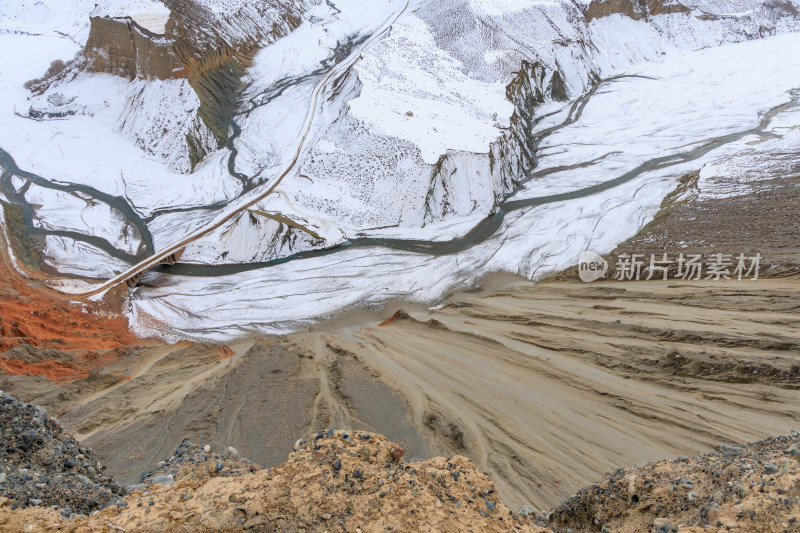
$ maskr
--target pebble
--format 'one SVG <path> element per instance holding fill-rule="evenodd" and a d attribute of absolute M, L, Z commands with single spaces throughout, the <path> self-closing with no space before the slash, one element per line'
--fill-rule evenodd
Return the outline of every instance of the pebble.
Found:
<path fill-rule="evenodd" d="M 770 475 L 768 474 L 773 474 L 778 472 L 779 468 L 775 463 L 769 462 L 764 464 L 764 473 Z"/>
<path fill-rule="evenodd" d="M 211 451 L 211 446 L 207 444 L 203 446 L 203 451 L 206 453 L 210 453 Z"/>

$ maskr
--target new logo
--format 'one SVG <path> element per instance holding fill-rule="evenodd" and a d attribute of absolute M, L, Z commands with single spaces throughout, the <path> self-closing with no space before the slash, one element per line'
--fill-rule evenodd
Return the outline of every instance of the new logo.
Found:
<path fill-rule="evenodd" d="M 579 258 L 578 271 L 580 279 L 585 282 L 591 282 L 603 277 L 604 277 L 608 269 L 608 262 L 600 255 L 587 250 L 582 253 Z"/>

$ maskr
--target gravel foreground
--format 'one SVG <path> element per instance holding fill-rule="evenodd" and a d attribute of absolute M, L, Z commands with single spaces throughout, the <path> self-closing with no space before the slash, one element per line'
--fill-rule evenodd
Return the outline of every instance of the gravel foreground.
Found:
<path fill-rule="evenodd" d="M 2 492 L 4 508 L 14 509 L 31 506 L 51 507 L 63 517 L 68 518 L 87 514 L 94 510 L 101 509 L 125 494 L 125 489 L 103 474 L 105 468 L 93 457 L 92 452 L 62 430 L 58 422 L 48 416 L 44 408 L 26 404 L 0 391 L 0 487 Z"/>
<path fill-rule="evenodd" d="M 184 440 L 172 456 L 141 476 L 139 484 L 123 488 L 102 474 L 103 469 L 89 451 L 68 435 L 41 408 L 25 404 L 6 394 L 0 398 L 2 473 L 0 487 L 0 531 L 250 531 L 269 532 L 336 531 L 359 532 L 397 531 L 488 532 L 688 532 L 713 531 L 800 532 L 800 435 L 777 437 L 742 446 L 721 443 L 715 451 L 693 458 L 660 461 L 617 470 L 547 513 L 524 507 L 512 513 L 499 498 L 496 487 L 487 474 L 478 472 L 470 460 L 461 456 L 407 462 L 403 449 L 378 435 L 363 432 L 327 431 L 297 443 L 285 464 L 266 470 L 240 456 L 236 450 L 217 442 L 200 445 Z"/>

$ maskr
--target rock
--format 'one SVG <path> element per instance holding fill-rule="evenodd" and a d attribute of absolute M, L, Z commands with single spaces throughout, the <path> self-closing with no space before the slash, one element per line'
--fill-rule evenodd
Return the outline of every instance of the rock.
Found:
<path fill-rule="evenodd" d="M 329 513 L 325 513 L 321 515 L 321 518 L 326 521 L 331 519 L 332 515 Z"/>
<path fill-rule="evenodd" d="M 36 430 L 26 430 L 20 434 L 22 441 L 19 445 L 20 449 L 24 451 L 29 451 L 33 448 L 35 444 L 40 443 L 42 440 L 39 434 Z"/>
<path fill-rule="evenodd" d="M 405 453 L 404 449 L 398 446 L 395 446 L 391 448 L 391 453 L 394 458 L 398 460 L 402 458 Z"/>
<path fill-rule="evenodd" d="M 165 474 L 163 475 L 159 475 L 154 477 L 150 480 L 150 484 L 159 484 L 167 486 L 173 485 L 174 481 L 172 474 Z"/>
<path fill-rule="evenodd" d="M 719 520 L 721 515 L 721 511 L 718 505 L 714 504 L 710 505 L 706 512 L 705 519 L 707 523 L 712 524 L 716 524 Z"/>
<path fill-rule="evenodd" d="M 41 406 L 35 406 L 35 409 L 37 413 L 39 421 L 43 426 L 48 417 L 48 414 L 45 408 Z M 60 93 L 55 93 L 58 94 Z"/>
<path fill-rule="evenodd" d="M 779 467 L 775 463 L 769 462 L 764 464 L 764 473 L 768 475 L 777 473 L 779 471 Z"/>
<path fill-rule="evenodd" d="M 211 446 L 207 444 L 203 446 L 203 451 L 206 453 L 210 453 L 211 451 Z"/>
<path fill-rule="evenodd" d="M 533 512 L 533 508 L 529 506 L 523 506 L 518 509 L 516 514 L 518 514 L 524 516 L 528 516 L 532 514 Z"/>
<path fill-rule="evenodd" d="M 232 447 L 229 446 L 227 449 L 228 454 L 232 456 L 238 456 L 239 454 L 238 450 L 236 448 Z"/>
<path fill-rule="evenodd" d="M 211 449 L 212 453 L 219 454 L 223 454 L 227 451 L 227 447 L 221 442 L 219 441 L 212 441 L 208 443 L 211 447 Z"/>
<path fill-rule="evenodd" d="M 29 504 L 32 506 L 36 506 L 41 505 L 42 501 L 41 499 L 39 499 L 33 498 L 29 500 Z"/>
<path fill-rule="evenodd" d="M 267 517 L 263 516 L 254 516 L 246 521 L 242 526 L 244 530 L 251 530 L 260 531 L 264 528 L 258 526 L 264 526 L 267 522 Z"/>

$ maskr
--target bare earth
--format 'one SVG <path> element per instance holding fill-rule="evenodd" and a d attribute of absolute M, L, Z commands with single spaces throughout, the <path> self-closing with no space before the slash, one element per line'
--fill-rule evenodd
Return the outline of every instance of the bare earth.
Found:
<path fill-rule="evenodd" d="M 96 512 L 67 519 L 55 509 L 35 507 L 13 510 L 7 498 L 0 498 L 0 525 L 4 531 L 133 531 L 137 532 L 184 531 L 321 532 L 325 531 L 516 532 L 683 532 L 687 533 L 741 531 L 777 532 L 797 531 L 800 514 L 800 436 L 774 438 L 744 446 L 720 445 L 716 451 L 702 456 L 648 464 L 632 469 L 618 469 L 547 514 L 513 513 L 499 500 L 495 485 L 464 456 L 405 462 L 403 449 L 378 435 L 331 431 L 311 437 L 280 466 L 262 471 L 232 453 L 220 454 L 187 442 L 180 453 L 124 498 Z M 156 474 L 170 472 L 166 481 L 160 481 Z"/>

